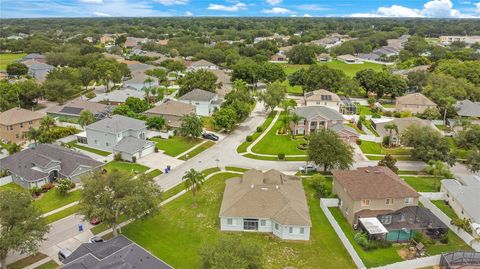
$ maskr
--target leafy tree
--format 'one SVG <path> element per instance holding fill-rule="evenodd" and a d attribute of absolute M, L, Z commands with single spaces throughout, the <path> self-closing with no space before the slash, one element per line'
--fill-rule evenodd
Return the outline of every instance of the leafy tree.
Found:
<path fill-rule="evenodd" d="M 122 45 L 126 42 L 127 38 L 126 35 L 122 35 L 118 36 L 115 40 L 115 45 L 120 46 L 124 46 Z"/>
<path fill-rule="evenodd" d="M 45 95 L 48 100 L 52 101 L 56 101 L 62 104 L 67 100 L 75 93 L 75 89 L 70 82 L 66 80 L 52 79 L 48 79 L 44 82 L 43 86 L 45 90 Z"/>
<path fill-rule="evenodd" d="M 184 76 L 179 79 L 178 82 L 180 86 L 179 93 L 180 96 L 185 94 L 195 89 L 199 89 L 212 92 L 216 92 L 216 90 L 222 86 L 221 83 L 217 83 L 217 78 L 215 74 L 210 71 L 206 70 L 199 70 L 194 72 L 189 72 Z"/>
<path fill-rule="evenodd" d="M 261 79 L 260 68 L 260 64 L 259 66 L 256 62 L 249 60 L 242 60 L 233 66 L 233 72 L 232 70 L 231 80 L 233 81 L 238 80 L 242 80 L 250 84 L 252 84 L 256 85 L 256 83 Z"/>
<path fill-rule="evenodd" d="M 95 118 L 93 114 L 90 110 L 84 110 L 80 113 L 78 123 L 83 127 L 91 124 L 95 122 Z"/>
<path fill-rule="evenodd" d="M 28 131 L 24 134 L 25 138 L 27 138 L 29 140 L 33 140 L 36 145 L 38 140 L 41 134 L 41 133 L 40 129 L 36 129 L 32 127 L 30 127 Z"/>
<path fill-rule="evenodd" d="M 319 199 L 327 197 L 330 195 L 330 192 L 327 188 L 325 182 L 326 184 L 326 181 L 325 177 L 319 174 L 314 174 L 310 179 L 310 185 L 314 191 L 315 193 L 315 198 Z"/>
<path fill-rule="evenodd" d="M 189 170 L 185 172 L 184 177 L 183 175 L 182 180 L 184 180 L 185 188 L 187 191 L 191 191 L 193 196 L 197 196 L 196 195 L 201 188 L 205 180 L 205 177 L 203 173 L 199 172 L 192 168 L 192 169 Z"/>
<path fill-rule="evenodd" d="M 95 78 L 95 71 L 88 67 L 82 67 L 80 68 L 79 69 L 79 78 L 81 82 L 82 86 L 84 86 L 86 92 L 88 89 L 88 87 L 91 81 L 93 81 Z"/>
<path fill-rule="evenodd" d="M 184 71 L 186 68 L 184 63 L 179 61 L 176 61 L 171 59 L 167 59 L 167 60 L 161 62 L 160 65 L 161 66 L 166 68 L 170 71 L 176 72 L 178 75 L 178 72 Z"/>
<path fill-rule="evenodd" d="M 383 159 L 378 162 L 378 166 L 384 166 L 389 168 L 395 173 L 397 173 L 399 169 L 395 165 L 397 161 L 394 157 L 389 154 L 387 154 Z"/>
<path fill-rule="evenodd" d="M 291 99 L 284 99 L 279 106 L 286 112 L 287 112 L 291 109 L 295 108 L 297 106 L 297 102 L 295 100 Z"/>
<path fill-rule="evenodd" d="M 425 167 L 425 172 L 426 172 L 431 175 L 433 175 L 437 177 L 452 178 L 453 176 L 449 168 L 446 164 L 439 160 L 435 161 L 431 159 L 428 163 L 427 167 Z"/>
<path fill-rule="evenodd" d="M 165 127 L 166 123 L 164 118 L 160 116 L 154 116 L 156 117 L 151 117 L 147 118 L 146 123 L 147 127 L 151 129 L 154 129 L 161 130 Z"/>
<path fill-rule="evenodd" d="M 124 216 L 130 219 L 139 219 L 155 212 L 159 209 L 158 204 L 161 192 L 159 186 L 155 183 L 153 179 L 142 174 L 136 177 L 132 177 L 130 173 L 125 172 L 114 169 L 114 170 L 104 174 L 96 173 L 88 177 L 84 178 L 82 195 L 79 204 L 79 211 L 88 219 L 98 218 L 111 227 L 113 231 L 113 235 L 117 237 L 117 230 L 120 216 Z"/>
<path fill-rule="evenodd" d="M 315 62 L 316 60 L 316 51 L 314 46 L 301 44 L 295 46 L 289 51 L 287 52 L 287 56 L 289 60 L 289 63 L 296 64 L 311 64 Z"/>
<path fill-rule="evenodd" d="M 146 72 L 147 75 L 155 77 L 158 79 L 159 84 L 164 85 L 167 81 L 167 74 L 166 70 L 158 68 L 154 69 L 148 70 Z M 150 86 L 151 88 L 151 85 Z"/>
<path fill-rule="evenodd" d="M 232 106 L 228 106 L 220 109 L 216 111 L 213 115 L 213 120 L 216 127 L 225 129 L 230 132 L 235 125 L 237 121 L 237 116 L 236 111 Z"/>
<path fill-rule="evenodd" d="M 290 78 L 290 85 L 299 85 L 303 87 L 307 92 L 316 90 L 323 89 L 334 92 L 347 91 L 346 86 L 348 87 L 351 86 L 350 79 L 346 76 L 344 72 L 340 70 L 331 68 L 325 65 L 312 65 L 307 69 L 302 69 L 293 74 Z"/>
<path fill-rule="evenodd" d="M 269 83 L 272 83 L 276 81 L 284 81 L 286 77 L 285 71 L 284 70 L 282 66 L 278 64 L 268 62 L 264 62 L 260 67 L 259 74 L 262 80 L 263 80 Z"/>
<path fill-rule="evenodd" d="M 386 71 L 376 72 L 371 69 L 366 69 L 360 71 L 356 73 L 355 79 L 360 86 L 366 91 L 367 97 L 369 92 L 375 93 L 377 96 L 377 98 L 381 98 L 385 94 L 390 94 L 393 99 L 397 96 L 403 95 L 408 89 L 406 81 L 401 77 L 397 75 L 393 75 Z"/>
<path fill-rule="evenodd" d="M 15 63 L 8 64 L 6 68 L 7 72 L 9 76 L 14 76 L 18 77 L 24 75 L 26 75 L 28 72 L 28 68 L 25 64 L 17 62 L 13 62 Z"/>
<path fill-rule="evenodd" d="M 7 152 L 10 154 L 8 155 L 12 155 L 16 153 L 21 151 L 21 146 L 15 143 L 8 143 L 10 144 L 5 144 L 4 148 L 5 146 L 7 150 Z"/>
<path fill-rule="evenodd" d="M 417 114 L 419 117 L 424 119 L 431 120 L 435 120 L 441 118 L 441 115 L 437 107 L 430 107 L 426 109 L 421 113 Z"/>
<path fill-rule="evenodd" d="M 134 97 L 128 97 L 125 102 L 124 104 L 129 107 L 132 111 L 136 113 L 140 113 L 145 111 L 149 109 L 150 107 L 149 103 L 141 99 Z"/>
<path fill-rule="evenodd" d="M 42 117 L 42 119 L 40 121 L 40 129 L 45 130 L 47 130 L 55 126 L 56 125 L 55 121 L 52 117 L 47 115 L 47 116 Z"/>
<path fill-rule="evenodd" d="M 301 120 L 302 122 L 303 118 L 297 114 L 293 113 L 290 116 L 291 123 L 292 122 L 296 125 L 298 125 Z M 295 133 L 292 132 L 292 134 L 295 138 Z"/>
<path fill-rule="evenodd" d="M 68 195 L 68 191 L 71 189 L 72 181 L 69 181 L 71 180 L 64 178 L 66 179 L 57 179 L 57 183 L 56 190 L 59 195 L 64 197 Z"/>
<path fill-rule="evenodd" d="M 335 132 L 329 129 L 324 129 L 314 134 L 310 135 L 308 150 L 308 160 L 313 162 L 318 165 L 322 165 L 324 168 L 324 172 L 326 172 L 330 169 L 347 169 L 353 165 L 353 148 L 349 145 L 343 142 Z"/>
<path fill-rule="evenodd" d="M 368 93 L 374 91 L 375 84 L 375 80 L 376 72 L 372 69 L 368 68 L 370 69 L 364 69 L 360 71 L 357 72 L 354 78 L 358 83 L 366 92 L 366 96 L 368 96 Z"/>
<path fill-rule="evenodd" d="M 412 125 L 404 130 L 401 139 L 403 144 L 414 148 L 411 151 L 411 155 L 413 158 L 427 162 L 431 160 L 441 160 L 453 165 L 455 161 L 455 156 L 449 152 L 449 143 L 446 138 L 444 138 L 436 131 L 431 128 L 426 126 L 422 127 L 416 125 Z"/>
<path fill-rule="evenodd" d="M 237 236 L 222 236 L 219 241 L 213 244 L 205 244 L 200 251 L 199 255 L 200 259 L 201 268 L 206 269 L 212 268 L 225 269 L 229 268 L 242 269 L 258 269 L 263 268 L 262 259 L 263 252 L 261 247 L 258 244 L 243 240 Z"/>
<path fill-rule="evenodd" d="M 480 150 L 476 149 L 471 149 L 473 150 L 469 150 L 467 154 L 467 158 L 465 163 L 468 169 L 473 173 L 480 171 Z"/>
<path fill-rule="evenodd" d="M 35 253 L 38 249 L 40 243 L 44 238 L 45 234 L 49 231 L 49 227 L 45 221 L 45 219 L 41 217 L 42 213 L 36 206 L 27 192 L 15 191 L 6 189 L 0 191 L 0 265 L 5 269 L 7 268 L 6 259 L 9 251 L 16 251 L 22 253 Z"/>
<path fill-rule="evenodd" d="M 260 100 L 265 103 L 265 108 L 270 110 L 273 111 L 285 98 L 287 90 L 285 85 L 278 81 L 275 82 L 268 85 L 265 91 L 259 94 L 259 100 Z"/>
<path fill-rule="evenodd" d="M 460 147 L 465 148 L 473 148 L 475 147 L 480 148 L 480 125 L 474 124 L 472 124 L 460 131 L 455 139 L 456 144 Z"/>
<path fill-rule="evenodd" d="M 194 114 L 187 114 L 189 115 L 184 115 L 181 119 L 181 126 L 179 130 L 180 134 L 185 137 L 189 137 L 193 138 L 202 136 L 203 131 L 203 123 L 200 117 Z"/>

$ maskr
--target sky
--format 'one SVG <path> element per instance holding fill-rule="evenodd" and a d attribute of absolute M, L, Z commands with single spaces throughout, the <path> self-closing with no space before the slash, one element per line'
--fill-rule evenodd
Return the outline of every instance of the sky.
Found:
<path fill-rule="evenodd" d="M 242 16 L 265 17 L 395 17 L 459 18 L 480 18 L 480 0 L 336 0 L 332 1 L 320 0 L 175 0 L 0 0 L 0 18 L 68 17 L 153 17 L 186 16 L 200 17 L 205 16 L 225 16 L 229 17 Z"/>

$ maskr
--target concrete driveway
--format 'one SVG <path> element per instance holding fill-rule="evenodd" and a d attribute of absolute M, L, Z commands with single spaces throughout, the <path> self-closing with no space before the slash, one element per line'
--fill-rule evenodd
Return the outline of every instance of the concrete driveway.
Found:
<path fill-rule="evenodd" d="M 137 163 L 148 166 L 149 167 L 153 169 L 158 169 L 162 171 L 162 172 L 166 169 L 167 165 L 170 165 L 172 169 L 173 169 L 184 163 L 184 161 L 172 157 L 160 152 L 156 153 L 155 152 L 148 155 L 137 160 Z"/>

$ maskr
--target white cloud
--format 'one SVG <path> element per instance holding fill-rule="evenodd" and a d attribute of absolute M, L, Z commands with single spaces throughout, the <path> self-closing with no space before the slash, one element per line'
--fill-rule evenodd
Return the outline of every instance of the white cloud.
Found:
<path fill-rule="evenodd" d="M 215 10 L 231 12 L 235 12 L 240 10 L 244 10 L 248 7 L 243 3 L 239 2 L 235 4 L 234 5 L 228 6 L 217 4 L 209 4 L 208 8 L 206 9 L 211 10 Z"/>
<path fill-rule="evenodd" d="M 266 0 L 267 3 L 271 5 L 277 5 L 281 3 L 282 3 L 283 0 Z"/>
<path fill-rule="evenodd" d="M 475 4 L 476 8 L 478 13 L 480 13 L 480 2 L 479 2 Z"/>
<path fill-rule="evenodd" d="M 193 16 L 193 13 L 189 11 L 186 11 L 185 14 L 185 16 Z"/>
<path fill-rule="evenodd" d="M 188 0 L 157 0 L 153 1 L 156 2 L 166 6 L 177 5 L 184 5 L 188 3 L 190 1 Z"/>
<path fill-rule="evenodd" d="M 313 17 L 309 14 L 304 14 L 303 17 Z"/>
<path fill-rule="evenodd" d="M 103 3 L 103 0 L 80 0 L 80 2 L 90 4 L 99 4 Z"/>
<path fill-rule="evenodd" d="M 93 15 L 101 17 L 110 17 L 111 15 L 107 13 L 99 12 L 93 12 Z"/>
<path fill-rule="evenodd" d="M 263 13 L 272 14 L 288 14 L 295 13 L 290 10 L 285 8 L 278 7 L 274 7 L 271 9 L 266 9 L 262 10 Z"/>
<path fill-rule="evenodd" d="M 301 5 L 297 6 L 297 8 L 302 10 L 317 11 L 321 11 L 330 10 L 330 8 L 321 5 L 313 4 L 303 4 L 305 5 Z"/>

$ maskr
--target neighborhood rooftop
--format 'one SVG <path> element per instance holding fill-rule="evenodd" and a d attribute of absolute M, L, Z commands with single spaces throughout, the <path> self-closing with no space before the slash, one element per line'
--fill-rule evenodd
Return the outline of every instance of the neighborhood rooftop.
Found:
<path fill-rule="evenodd" d="M 199 89 L 195 89 L 191 91 L 178 98 L 178 100 L 195 101 L 210 101 L 215 98 L 216 94 L 215 93 Z"/>
<path fill-rule="evenodd" d="M 329 120 L 334 120 L 343 121 L 344 117 L 338 112 L 330 108 L 322 106 L 310 106 L 306 107 L 300 107 L 295 110 L 294 113 L 308 120 L 314 117 L 320 116 Z"/>
<path fill-rule="evenodd" d="M 41 113 L 21 108 L 16 107 L 0 113 L 0 125 L 4 125 L 7 126 L 16 124 L 40 119 L 43 115 Z"/>
<path fill-rule="evenodd" d="M 111 117 L 109 117 L 91 124 L 85 127 L 89 129 L 110 133 L 117 133 L 122 132 L 128 130 L 136 130 L 140 129 L 145 128 L 145 122 L 140 120 L 135 119 L 121 115 L 114 115 Z"/>

